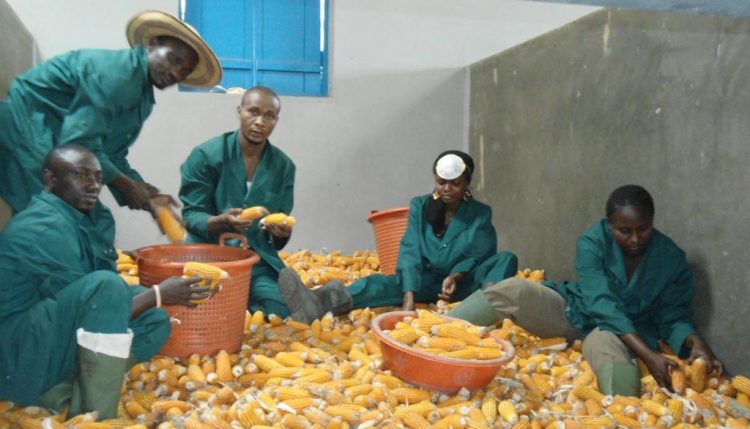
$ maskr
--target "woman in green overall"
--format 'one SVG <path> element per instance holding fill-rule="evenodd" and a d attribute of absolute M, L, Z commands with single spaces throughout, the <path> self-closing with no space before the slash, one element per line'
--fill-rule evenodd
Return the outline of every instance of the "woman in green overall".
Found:
<path fill-rule="evenodd" d="M 435 188 L 433 193 L 411 199 L 407 229 L 401 241 L 395 275 L 373 275 L 359 279 L 347 288 L 334 281 L 315 291 L 308 291 L 293 270 L 285 269 L 280 273 L 279 280 L 282 296 L 289 307 L 292 318 L 309 323 L 329 311 L 339 314 L 354 308 L 400 305 L 405 310 L 413 310 L 415 303 L 435 302 L 438 298 L 446 300 L 462 300 L 484 284 L 496 283 L 515 274 L 517 270 L 517 257 L 510 252 L 497 252 L 497 235 L 492 223 L 492 211 L 490 207 L 473 199 L 469 187 L 474 167 L 473 159 L 466 153 L 452 150 L 441 153 L 433 164 Z"/>
<path fill-rule="evenodd" d="M 634 356 L 641 358 L 659 385 L 670 387 L 669 369 L 677 366 L 676 362 L 658 353 L 657 341 L 664 341 L 678 354 L 691 360 L 701 357 L 708 361 L 709 371 L 715 367 L 721 372 L 722 364 L 695 330 L 691 306 L 694 284 L 692 275 L 683 251 L 669 238 L 653 227 L 654 205 L 650 194 L 640 186 L 628 185 L 614 190 L 606 204 L 606 218 L 586 229 L 578 240 L 576 259 L 578 282 L 557 284 L 550 282 L 540 284 L 517 278 L 509 279 L 474 293 L 449 314 L 476 324 L 487 325 L 509 318 L 534 334 L 544 337 L 562 336 L 572 340 L 584 336 L 583 355 L 590 363 L 596 375 L 599 388 L 604 394 L 640 396 L 640 371 L 633 361 Z"/>
<path fill-rule="evenodd" d="M 173 277 L 150 289 L 127 285 L 92 248 L 88 233 L 82 226 L 96 203 L 102 184 L 102 169 L 96 157 L 83 147 L 67 144 L 51 150 L 43 165 L 46 190 L 34 196 L 28 206 L 12 219 L 0 236 L 0 398 L 24 405 L 39 405 L 59 411 L 68 406 L 71 415 L 97 410 L 102 419 L 116 417 L 123 377 L 132 364 L 148 360 L 157 353 L 170 334 L 169 317 L 160 304 L 195 306 L 190 300 L 204 298 L 208 288 L 193 285 L 199 278 L 183 279 Z"/>

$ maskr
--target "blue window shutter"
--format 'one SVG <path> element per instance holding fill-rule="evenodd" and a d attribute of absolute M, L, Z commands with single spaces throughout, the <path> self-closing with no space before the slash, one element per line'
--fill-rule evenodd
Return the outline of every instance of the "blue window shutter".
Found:
<path fill-rule="evenodd" d="M 255 85 L 265 85 L 284 95 L 327 96 L 327 39 L 325 49 L 321 53 L 321 0 L 186 0 L 185 20 L 195 26 L 218 56 L 224 70 L 224 77 L 220 85 L 225 88 L 236 87 L 248 88 Z"/>

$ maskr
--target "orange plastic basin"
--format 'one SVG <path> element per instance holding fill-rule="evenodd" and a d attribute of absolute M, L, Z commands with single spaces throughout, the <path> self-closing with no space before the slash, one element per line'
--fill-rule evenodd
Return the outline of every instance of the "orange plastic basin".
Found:
<path fill-rule="evenodd" d="M 464 388 L 474 391 L 485 387 L 491 382 L 501 367 L 512 360 L 514 356 L 514 347 L 507 341 L 498 339 L 501 343 L 505 353 L 505 357 L 489 360 L 473 360 L 442 357 L 420 351 L 390 338 L 382 331 L 393 329 L 397 322 L 408 316 L 416 316 L 416 312 L 404 311 L 395 311 L 382 314 L 373 320 L 372 329 L 379 340 L 385 368 L 392 370 L 393 374 L 406 381 L 426 389 L 452 393 Z M 460 320 L 450 317 L 440 316 L 450 320 Z"/>

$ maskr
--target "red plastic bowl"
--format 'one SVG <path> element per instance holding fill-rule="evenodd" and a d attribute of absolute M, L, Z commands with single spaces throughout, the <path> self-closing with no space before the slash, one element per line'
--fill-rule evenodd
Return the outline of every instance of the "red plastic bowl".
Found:
<path fill-rule="evenodd" d="M 379 341 L 385 367 L 391 370 L 393 374 L 406 381 L 426 389 L 452 393 L 464 388 L 473 391 L 483 388 L 489 384 L 503 365 L 511 361 L 514 356 L 514 348 L 508 341 L 500 340 L 505 353 L 504 357 L 488 360 L 472 360 L 442 357 L 420 351 L 390 338 L 382 331 L 393 329 L 397 322 L 408 316 L 417 316 L 416 312 L 406 311 L 395 311 L 379 315 L 374 319 L 371 327 Z M 440 316 L 450 320 L 461 320 L 445 316 Z"/>

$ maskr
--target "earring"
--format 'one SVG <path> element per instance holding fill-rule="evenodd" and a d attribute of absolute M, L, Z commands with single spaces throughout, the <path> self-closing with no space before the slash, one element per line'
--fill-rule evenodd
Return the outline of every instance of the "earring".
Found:
<path fill-rule="evenodd" d="M 432 194 L 432 198 L 433 200 L 437 200 L 439 199 L 439 195 L 436 190 Z"/>
<path fill-rule="evenodd" d="M 473 195 L 470 189 L 468 187 L 465 192 L 463 197 L 464 201 L 469 201 L 473 199 Z"/>

